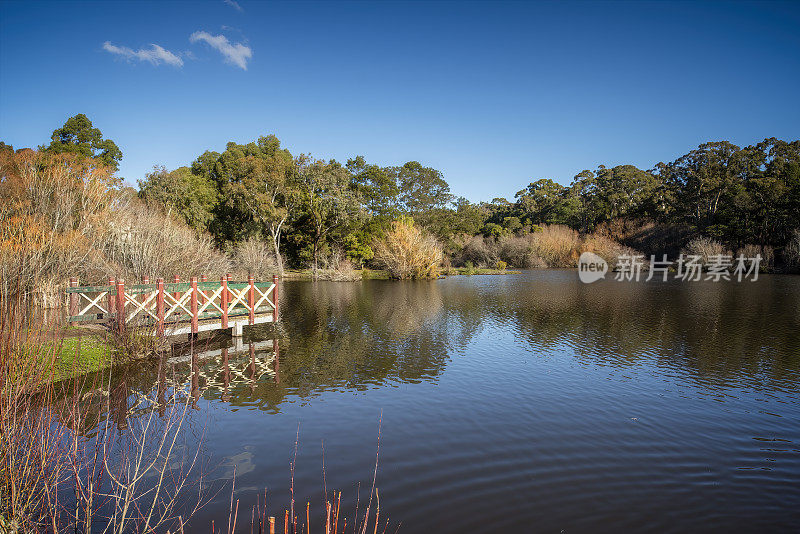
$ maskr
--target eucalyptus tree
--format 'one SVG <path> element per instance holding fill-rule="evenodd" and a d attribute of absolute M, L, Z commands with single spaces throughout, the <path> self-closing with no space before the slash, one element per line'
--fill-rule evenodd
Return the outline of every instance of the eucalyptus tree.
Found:
<path fill-rule="evenodd" d="M 312 249 L 312 266 L 315 273 L 318 269 L 320 251 L 327 238 L 336 231 L 342 231 L 361 218 L 362 212 L 359 194 L 351 185 L 351 175 L 342 165 L 334 160 L 316 160 L 305 154 L 295 158 L 295 172 L 299 205 L 297 225 L 295 229 L 308 228 L 307 237 Z"/>
<path fill-rule="evenodd" d="M 165 207 L 179 215 L 190 227 L 197 231 L 204 231 L 208 230 L 213 219 L 213 214 L 219 195 L 214 183 L 203 174 L 194 174 L 189 167 L 180 167 L 170 172 L 162 165 L 146 175 L 144 179 L 138 181 L 139 191 L 138 196 L 149 203 L 154 202 Z"/>
<path fill-rule="evenodd" d="M 726 141 L 704 143 L 696 149 L 668 164 L 659 166 L 662 177 L 668 187 L 674 191 L 677 204 L 677 215 L 696 228 L 702 231 L 715 225 L 717 214 L 724 196 L 732 190 L 740 173 L 739 147 Z"/>
<path fill-rule="evenodd" d="M 244 145 L 229 143 L 213 164 L 210 171 L 217 183 L 224 202 L 219 211 L 225 221 L 224 231 L 235 239 L 254 234 L 269 238 L 280 270 L 283 275 L 283 258 L 281 252 L 281 242 L 286 223 L 297 203 L 298 197 L 292 156 L 288 150 L 280 148 L 280 141 L 273 135 L 258 138 L 257 142 Z M 197 162 L 199 171 L 210 163 L 211 157 Z"/>
<path fill-rule="evenodd" d="M 576 208 L 574 200 L 568 195 L 569 189 L 549 179 L 541 179 L 529 184 L 525 189 L 520 191 L 515 195 L 516 201 L 516 208 L 522 216 L 535 224 L 567 224 L 572 216 Z"/>

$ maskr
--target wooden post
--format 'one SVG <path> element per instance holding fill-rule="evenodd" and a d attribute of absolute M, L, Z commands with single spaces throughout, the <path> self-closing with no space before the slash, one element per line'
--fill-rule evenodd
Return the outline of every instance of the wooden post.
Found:
<path fill-rule="evenodd" d="M 232 279 L 232 275 L 229 273 L 226 274 L 227 283 L 229 284 L 233 281 Z M 228 297 L 230 302 L 233 297 L 233 293 L 229 290 L 229 295 Z"/>
<path fill-rule="evenodd" d="M 173 296 L 176 301 L 180 298 L 180 293 L 181 292 L 177 291 L 173 293 Z M 174 278 L 174 283 L 177 284 L 180 282 L 180 277 L 177 275 L 175 275 Z"/>
<path fill-rule="evenodd" d="M 254 282 L 254 278 L 252 274 L 248 276 L 248 282 L 249 286 L 248 291 L 249 322 L 251 325 L 255 323 L 255 299 Z"/>
<path fill-rule="evenodd" d="M 192 334 L 196 334 L 198 331 L 198 298 L 197 281 L 197 277 L 190 277 L 191 293 L 191 311 L 192 315 L 191 324 Z"/>
<path fill-rule="evenodd" d="M 269 522 L 269 534 L 275 534 L 275 517 L 272 517 L 272 516 L 268 518 Z"/>
<path fill-rule="evenodd" d="M 108 317 L 107 319 L 110 329 L 111 325 L 112 316 L 115 312 L 115 301 L 114 297 L 115 287 L 115 279 L 109 276 L 108 281 L 108 285 L 109 287 L 107 295 L 107 301 Z"/>
<path fill-rule="evenodd" d="M 273 301 L 274 305 L 273 314 L 273 322 L 277 322 L 278 320 L 279 311 L 278 310 L 279 302 L 278 297 L 279 299 L 278 282 L 279 280 L 278 275 L 273 275 L 273 282 L 274 286 L 273 291 Z"/>
<path fill-rule="evenodd" d="M 118 279 L 116 285 L 116 303 L 117 325 L 117 329 L 119 333 L 123 333 L 125 329 L 125 304 L 124 283 L 124 279 Z"/>
<path fill-rule="evenodd" d="M 79 307 L 78 309 L 79 295 L 76 293 L 69 293 L 69 315 L 74 316 L 78 315 Z M 78 286 L 78 279 L 75 277 L 70 277 L 70 287 L 73 288 Z"/>
<path fill-rule="evenodd" d="M 201 291 L 204 297 L 203 302 L 205 303 L 208 299 L 208 293 L 205 289 Z M 201 282 L 207 282 L 207 277 L 205 274 L 201 274 L 200 279 Z"/>
<path fill-rule="evenodd" d="M 147 293 L 142 293 L 140 299 L 141 302 L 144 306 L 144 304 L 147 300 Z M 142 276 L 142 284 L 147 285 L 150 283 L 149 278 L 148 276 Z"/>
<path fill-rule="evenodd" d="M 158 292 L 156 302 L 156 309 L 158 329 L 158 335 L 163 337 L 164 331 L 164 282 L 163 278 L 158 278 L 156 283 Z"/>
<path fill-rule="evenodd" d="M 223 329 L 228 329 L 228 308 L 229 296 L 227 284 L 227 280 L 226 276 L 221 276 L 221 284 L 222 288 L 221 295 L 221 306 L 222 310 L 221 327 Z"/>

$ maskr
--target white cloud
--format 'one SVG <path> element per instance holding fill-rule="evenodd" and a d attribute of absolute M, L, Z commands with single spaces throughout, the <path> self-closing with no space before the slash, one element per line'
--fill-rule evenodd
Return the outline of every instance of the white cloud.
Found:
<path fill-rule="evenodd" d="M 229 5 L 235 9 L 240 12 L 243 12 L 243 8 L 234 0 L 223 0 L 225 4 Z"/>
<path fill-rule="evenodd" d="M 213 35 L 204 31 L 196 31 L 190 37 L 190 42 L 194 43 L 200 41 L 204 41 L 223 55 L 226 61 L 245 70 L 247 69 L 247 62 L 252 56 L 252 49 L 240 43 L 232 43 L 223 35 Z"/>
<path fill-rule="evenodd" d="M 103 49 L 111 53 L 125 58 L 130 61 L 147 61 L 154 65 L 158 65 L 164 63 L 177 67 L 181 67 L 184 61 L 177 55 L 156 44 L 151 44 L 151 49 L 144 49 L 134 50 L 128 47 L 114 45 L 107 41 L 103 45 Z"/>

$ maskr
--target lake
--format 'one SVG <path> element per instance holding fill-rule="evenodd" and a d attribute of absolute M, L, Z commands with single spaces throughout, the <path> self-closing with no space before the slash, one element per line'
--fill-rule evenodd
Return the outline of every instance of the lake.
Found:
<path fill-rule="evenodd" d="M 248 519 L 257 495 L 267 487 L 271 514 L 282 518 L 289 499 L 290 471 L 299 424 L 299 442 L 294 480 L 299 509 L 312 500 L 312 514 L 322 514 L 323 488 L 342 490 L 342 506 L 352 518 L 359 481 L 362 503 L 372 483 L 380 417 L 379 487 L 381 513 L 403 532 L 786 532 L 800 530 L 800 276 L 761 276 L 757 282 L 621 282 L 606 280 L 585 286 L 573 270 L 538 270 L 500 276 L 457 276 L 435 281 L 286 282 L 281 286 L 282 323 L 277 333 L 271 325 L 246 329 L 240 353 L 228 338 L 195 342 L 194 396 L 188 434 L 202 439 L 208 479 L 222 483 L 236 474 L 236 496 Z M 194 530 L 207 532 L 212 518 L 227 523 L 230 484 L 193 518 Z M 156 363 L 139 364 L 124 377 L 132 399 L 159 381 Z M 190 380 L 192 356 L 184 350 L 167 367 L 181 379 Z M 201 354 L 227 347 L 227 375 L 221 352 Z"/>

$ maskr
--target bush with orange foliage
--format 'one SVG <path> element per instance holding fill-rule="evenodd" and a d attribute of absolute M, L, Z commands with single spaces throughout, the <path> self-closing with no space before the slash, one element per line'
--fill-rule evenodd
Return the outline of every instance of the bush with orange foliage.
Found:
<path fill-rule="evenodd" d="M 64 304 L 62 291 L 71 276 L 77 276 L 83 284 L 103 284 L 108 276 L 127 278 L 181 276 L 226 272 L 228 260 L 213 247 L 210 237 L 198 234 L 160 210 L 145 206 L 123 190 L 121 181 L 105 166 L 93 159 L 73 154 L 53 154 L 28 150 L 18 151 L 0 150 L 0 291 L 38 306 L 52 307 Z"/>
<path fill-rule="evenodd" d="M 116 192 L 121 184 L 106 167 L 92 160 L 71 154 L 54 154 L 25 150 L 16 153 L 3 149 L 0 153 L 0 263 L 0 282 L 6 295 L 20 293 L 25 297 L 33 296 L 38 303 L 50 304 L 57 286 L 73 275 L 84 272 L 89 265 L 93 265 L 97 254 L 94 236 L 110 220 Z"/>

